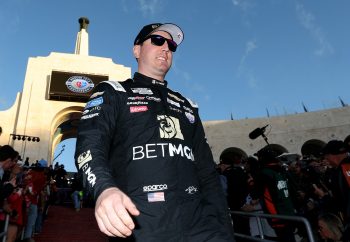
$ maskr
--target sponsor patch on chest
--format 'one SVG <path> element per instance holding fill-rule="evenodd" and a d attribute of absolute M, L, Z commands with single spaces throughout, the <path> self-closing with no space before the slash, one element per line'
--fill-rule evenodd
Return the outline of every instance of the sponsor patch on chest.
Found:
<path fill-rule="evenodd" d="M 131 88 L 131 89 L 133 93 L 137 93 L 143 95 L 152 95 L 153 93 L 151 89 L 147 88 Z"/>
<path fill-rule="evenodd" d="M 130 113 L 144 112 L 148 110 L 148 107 L 146 106 L 131 106 L 130 109 Z"/>
<path fill-rule="evenodd" d="M 147 194 L 148 202 L 163 202 L 165 201 L 165 197 L 164 192 L 151 192 L 153 193 L 149 193 Z"/>
<path fill-rule="evenodd" d="M 157 119 L 159 123 L 160 129 L 160 138 L 164 139 L 168 139 L 175 138 L 183 140 L 184 139 L 183 135 L 181 131 L 179 119 L 176 118 L 171 116 L 163 115 L 157 115 Z"/>

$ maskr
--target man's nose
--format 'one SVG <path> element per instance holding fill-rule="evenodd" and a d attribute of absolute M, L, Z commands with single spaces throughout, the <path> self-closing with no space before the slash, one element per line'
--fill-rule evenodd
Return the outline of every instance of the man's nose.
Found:
<path fill-rule="evenodd" d="M 169 52 L 169 47 L 167 42 L 165 41 L 163 45 L 162 46 L 162 50 L 168 52 Z"/>

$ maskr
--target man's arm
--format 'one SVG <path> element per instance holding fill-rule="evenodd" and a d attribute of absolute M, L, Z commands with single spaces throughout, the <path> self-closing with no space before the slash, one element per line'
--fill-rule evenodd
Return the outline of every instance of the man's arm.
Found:
<path fill-rule="evenodd" d="M 221 223 L 227 227 L 228 231 L 233 232 L 231 221 L 229 216 L 229 212 L 225 195 L 224 194 L 223 189 L 220 183 L 219 176 L 215 168 L 215 163 L 209 146 L 206 140 L 204 130 L 201 121 L 197 115 L 198 119 L 194 139 L 194 147 L 193 147 L 196 166 L 198 171 L 197 173 L 200 181 L 201 191 L 206 201 L 214 206 L 218 214 L 218 218 Z"/>
<path fill-rule="evenodd" d="M 118 109 L 119 101 L 119 97 L 116 89 L 108 84 L 104 83 L 96 86 L 93 96 L 86 105 L 79 124 L 75 156 L 77 169 L 83 179 L 83 183 L 84 187 L 91 191 L 96 200 L 95 211 L 95 216 L 101 231 L 109 236 L 115 236 L 124 237 L 130 235 L 134 226 L 132 219 L 129 214 L 138 216 L 139 212 L 131 200 L 122 191 L 117 188 L 110 164 L 110 152 L 112 140 L 117 128 Z"/>

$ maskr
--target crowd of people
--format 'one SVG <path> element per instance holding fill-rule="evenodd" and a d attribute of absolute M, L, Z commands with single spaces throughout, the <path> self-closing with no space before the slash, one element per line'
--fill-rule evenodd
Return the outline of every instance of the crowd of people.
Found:
<path fill-rule="evenodd" d="M 297 156 L 291 160 L 286 159 L 271 147 L 267 146 L 257 152 L 254 157 L 243 158 L 241 154 L 231 153 L 223 154 L 218 168 L 223 188 L 225 192 L 230 210 L 279 215 L 305 217 L 310 224 L 317 241 L 349 241 L 350 203 L 350 169 L 349 147 L 341 140 L 330 140 L 318 155 L 305 157 Z M 262 231 L 265 238 L 283 242 L 307 241 L 306 227 L 302 224 L 289 220 L 275 219 L 261 219 Z M 235 232 L 260 237 L 256 218 L 240 217 L 236 215 L 232 215 Z"/>
<path fill-rule="evenodd" d="M 22 162 L 20 159 L 18 152 L 8 145 L 0 146 L 0 231 L 5 231 L 5 224 L 6 216 L 9 216 L 9 223 L 7 227 L 6 242 L 12 242 L 17 241 L 34 242 L 33 236 L 41 232 L 43 223 L 47 217 L 49 206 L 53 204 L 61 204 L 68 198 L 67 189 L 69 186 L 68 181 L 68 177 L 63 165 L 56 163 L 54 167 L 48 165 L 46 160 L 38 160 L 29 165 L 29 158 Z M 78 194 L 72 194 L 75 210 L 80 211 L 82 195 L 81 192 L 82 188 L 77 179 L 72 179 L 73 186 L 71 188 L 75 192 L 79 189 Z"/>
<path fill-rule="evenodd" d="M 239 211 L 305 217 L 310 223 L 317 241 L 349 241 L 348 229 L 350 205 L 348 198 L 350 194 L 350 182 L 348 177 L 349 173 L 350 161 L 348 154 L 350 150 L 344 142 L 337 140 L 332 140 L 323 149 L 319 157 L 311 156 L 307 157 L 297 156 L 292 160 L 285 159 L 267 145 L 253 156 L 246 158 L 236 153 L 226 153 L 221 156 L 217 169 L 220 175 L 222 187 L 225 193 L 229 207 L 233 211 Z M 18 162 L 19 154 L 10 145 L 0 146 L 0 198 L 1 203 L 0 224 L 3 229 L 6 214 L 10 216 L 10 221 L 7 233 L 7 241 L 32 241 L 33 234 L 40 233 L 50 204 L 60 204 L 67 198 L 68 194 L 62 195 L 57 188 L 71 188 L 71 193 L 76 211 L 80 210 L 83 189 L 76 172 L 72 184 L 68 185 L 67 174 L 63 165 L 48 166 L 45 160 L 36 161 L 32 164 Z M 281 219 L 267 219 L 261 218 L 261 224 L 264 238 L 284 242 L 293 241 L 307 241 L 305 227 L 301 224 Z M 231 215 L 235 232 L 260 237 L 259 227 L 256 218 Z M 242 241 L 236 237 L 236 241 Z"/>

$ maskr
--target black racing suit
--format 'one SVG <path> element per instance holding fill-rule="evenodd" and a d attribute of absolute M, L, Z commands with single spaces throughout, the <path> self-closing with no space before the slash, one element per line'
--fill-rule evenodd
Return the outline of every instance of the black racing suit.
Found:
<path fill-rule="evenodd" d="M 77 167 L 84 180 L 85 187 L 89 187 L 97 200 L 101 192 L 110 187 L 117 187 L 129 196 L 142 214 L 134 218 L 136 226 L 130 241 L 152 241 L 156 242 L 165 241 L 189 241 L 193 242 L 210 241 L 234 241 L 226 203 L 209 146 L 206 141 L 203 127 L 198 114 L 197 106 L 178 93 L 167 88 L 167 81 L 161 82 L 154 80 L 139 73 L 135 73 L 134 78 L 121 82 L 109 81 L 98 84 L 85 108 L 79 124 L 75 158 Z"/>

